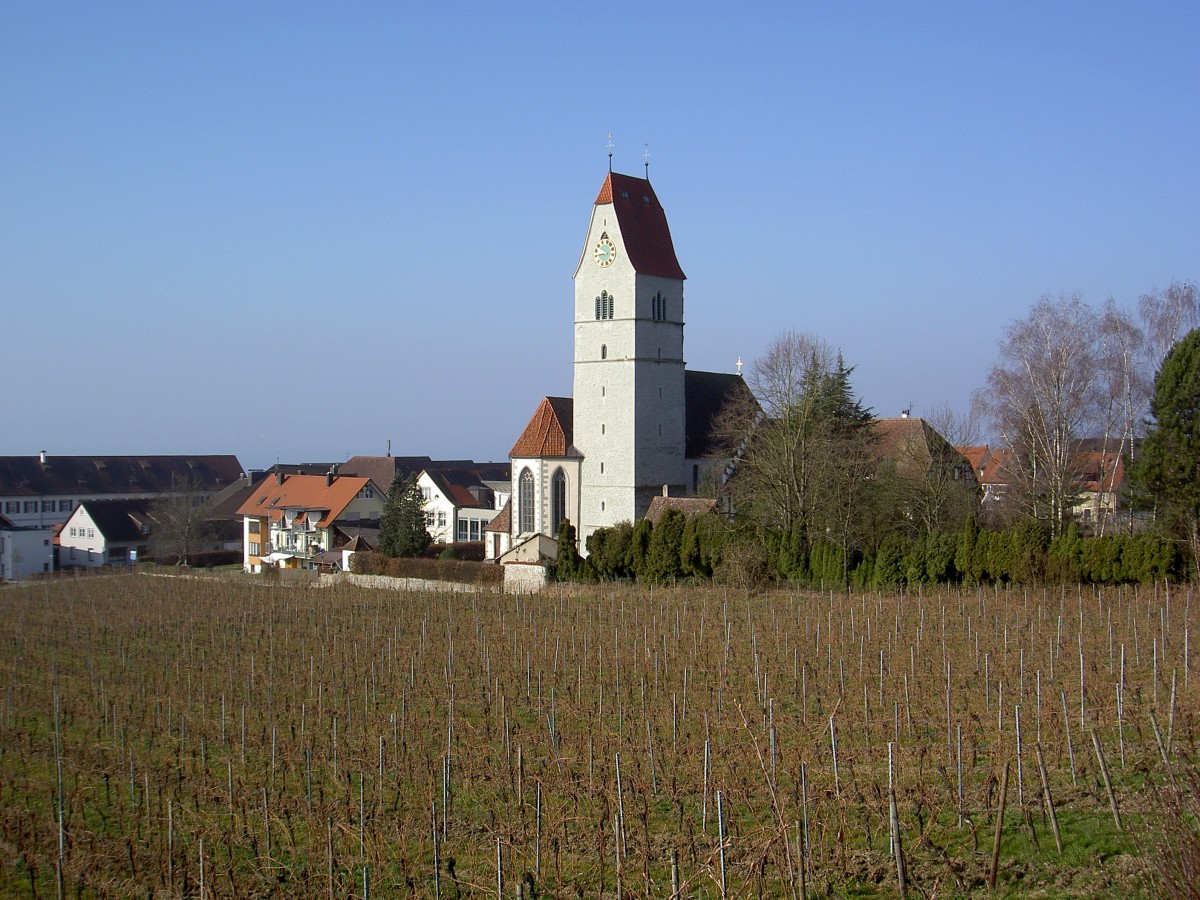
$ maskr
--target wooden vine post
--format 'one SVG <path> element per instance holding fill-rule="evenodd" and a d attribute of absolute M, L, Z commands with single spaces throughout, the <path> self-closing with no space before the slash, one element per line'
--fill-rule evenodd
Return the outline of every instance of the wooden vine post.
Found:
<path fill-rule="evenodd" d="M 994 889 L 997 875 L 999 858 L 1001 847 L 1004 813 L 1005 813 L 1010 764 L 1006 761 L 1001 780 L 1000 792 L 991 863 L 988 878 L 988 889 Z"/>

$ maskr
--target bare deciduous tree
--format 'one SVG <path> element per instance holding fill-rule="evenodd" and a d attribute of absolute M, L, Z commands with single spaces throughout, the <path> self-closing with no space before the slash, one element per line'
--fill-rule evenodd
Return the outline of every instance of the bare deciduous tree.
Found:
<path fill-rule="evenodd" d="M 972 404 L 967 412 L 960 412 L 946 402 L 932 408 L 924 417 L 928 424 L 953 447 L 958 448 L 980 445 L 983 437 L 983 429 L 980 420 L 980 411 L 977 404 Z"/>
<path fill-rule="evenodd" d="M 1152 379 L 1169 350 L 1191 329 L 1200 326 L 1200 293 L 1195 282 L 1172 282 L 1165 290 L 1154 290 L 1140 297 L 1138 304 L 1138 309 L 1146 335 L 1146 347 L 1149 354 L 1148 379 Z"/>
<path fill-rule="evenodd" d="M 1061 533 L 1069 519 L 1076 495 L 1076 450 L 1078 440 L 1098 421 L 1100 379 L 1095 351 L 1098 316 L 1076 296 L 1042 297 L 1026 318 L 1011 323 L 1000 345 L 1001 362 L 988 374 L 987 383 L 978 396 L 999 435 L 1012 452 L 1013 500 L 1029 515 L 1048 524 L 1055 535 Z"/>
<path fill-rule="evenodd" d="M 718 439 L 739 461 L 736 476 L 726 488 L 737 510 L 766 527 L 783 532 L 799 543 L 801 552 L 819 536 L 846 550 L 854 543 L 863 492 L 869 488 L 869 458 L 863 448 L 870 416 L 850 393 L 849 372 L 834 349 L 815 336 L 789 331 L 778 337 L 750 369 L 746 382 L 758 401 L 736 404 L 726 411 L 719 425 Z"/>
<path fill-rule="evenodd" d="M 1146 343 L 1145 336 L 1130 314 L 1121 309 L 1109 298 L 1097 322 L 1097 361 L 1101 383 L 1101 407 L 1102 451 L 1106 456 L 1111 453 L 1115 459 L 1131 457 L 1139 437 L 1140 427 L 1148 413 L 1151 382 L 1143 365 Z M 1108 524 L 1107 518 L 1097 515 L 1099 533 L 1103 534 Z M 1101 477 L 1117 468 L 1101 464 Z"/>
<path fill-rule="evenodd" d="M 210 548 L 213 537 L 213 528 L 208 518 L 209 504 L 204 498 L 202 482 L 197 479 L 178 485 L 176 490 L 158 498 L 152 503 L 149 512 L 154 521 L 153 530 L 154 553 L 161 556 L 176 556 L 176 565 L 187 566 L 193 554 Z"/>

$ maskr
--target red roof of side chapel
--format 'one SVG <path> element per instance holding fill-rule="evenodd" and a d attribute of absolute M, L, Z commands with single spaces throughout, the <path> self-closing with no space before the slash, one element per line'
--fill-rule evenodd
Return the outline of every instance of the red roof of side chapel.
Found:
<path fill-rule="evenodd" d="M 610 172 L 606 178 L 596 199 L 595 205 L 612 205 L 618 221 L 625 249 L 636 273 L 681 279 L 685 276 L 676 257 L 664 210 L 648 180 Z"/>
<path fill-rule="evenodd" d="M 573 398 L 545 397 L 509 454 L 511 458 L 543 458 L 566 457 L 573 438 Z"/>

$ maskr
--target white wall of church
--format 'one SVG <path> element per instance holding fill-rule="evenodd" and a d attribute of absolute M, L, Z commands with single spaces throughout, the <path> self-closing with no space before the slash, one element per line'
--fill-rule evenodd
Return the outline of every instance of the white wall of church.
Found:
<path fill-rule="evenodd" d="M 565 515 L 579 530 L 580 508 L 580 460 L 576 458 L 512 458 L 512 534 L 516 536 L 538 532 L 554 536 L 557 530 L 553 522 L 552 497 L 552 482 L 555 472 L 561 469 L 566 479 Z M 532 528 L 525 528 L 527 520 L 523 516 L 525 499 L 520 489 L 522 474 L 528 470 L 532 476 L 533 500 Z"/>

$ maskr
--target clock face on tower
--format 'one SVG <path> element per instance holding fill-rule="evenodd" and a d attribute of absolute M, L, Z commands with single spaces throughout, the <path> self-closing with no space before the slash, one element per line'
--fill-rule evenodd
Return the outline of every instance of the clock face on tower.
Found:
<path fill-rule="evenodd" d="M 602 267 L 607 267 L 615 260 L 616 250 L 611 240 L 604 236 L 597 244 L 594 251 L 594 257 L 597 264 Z"/>

